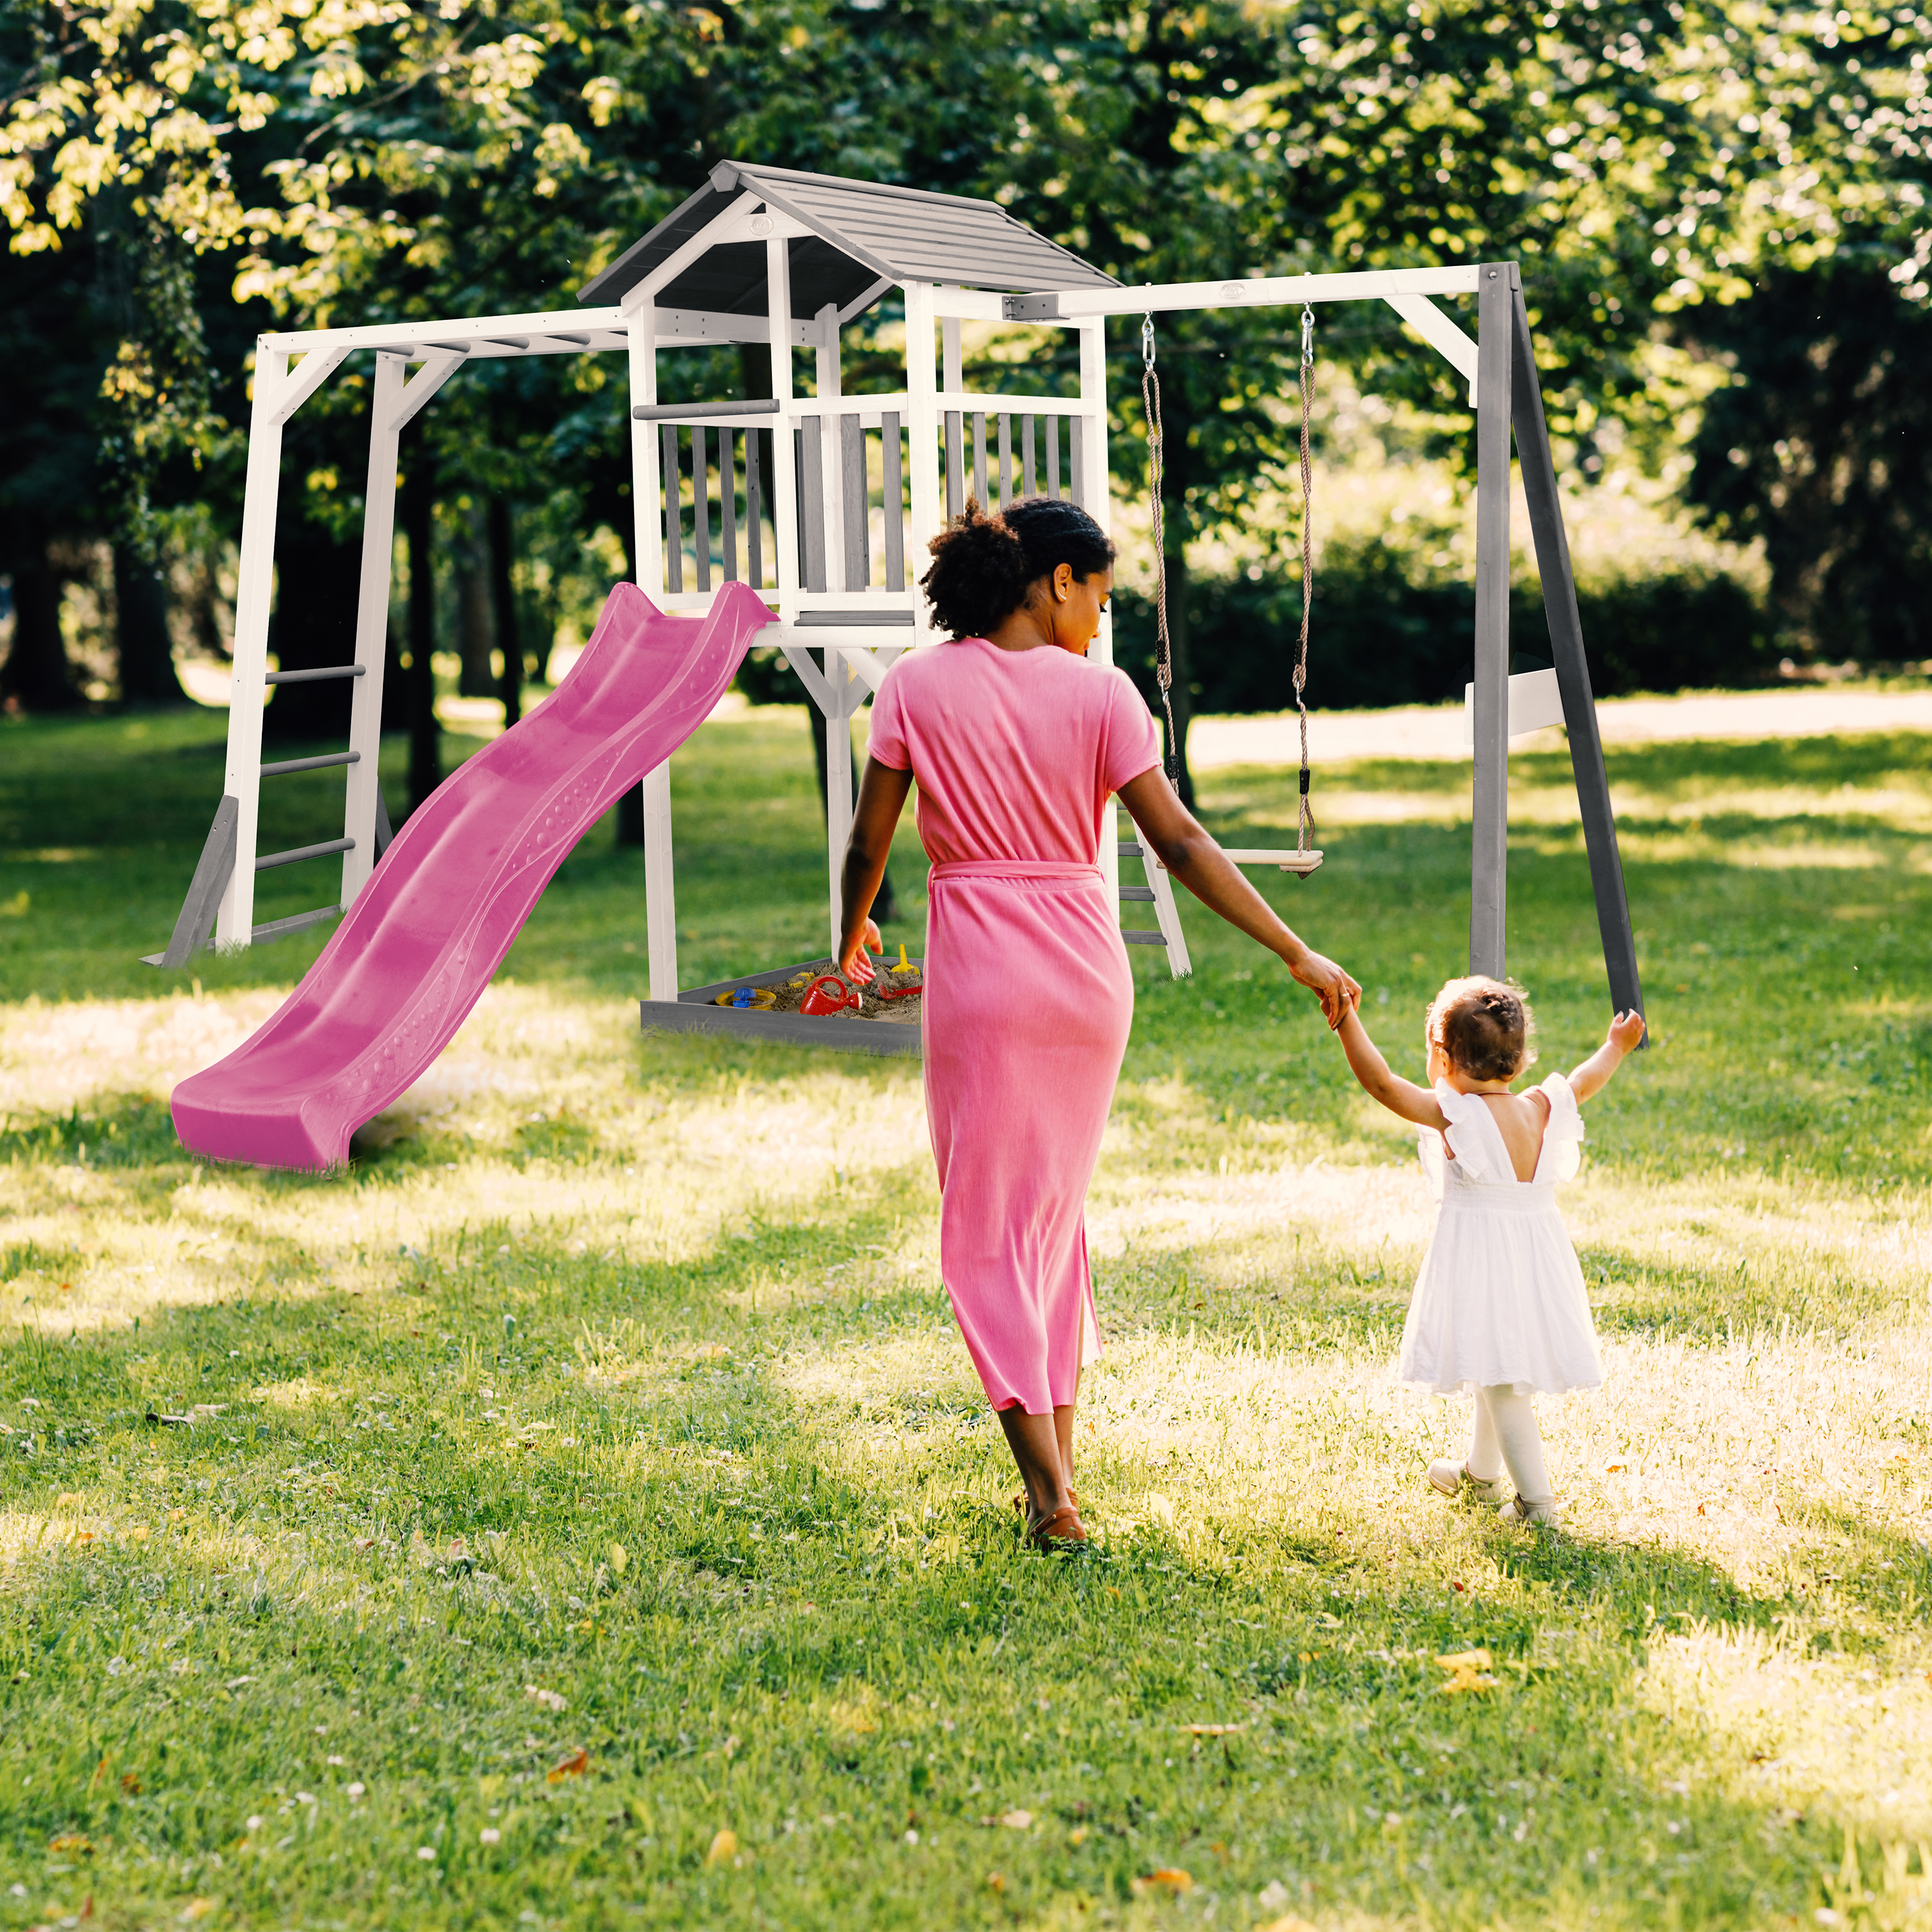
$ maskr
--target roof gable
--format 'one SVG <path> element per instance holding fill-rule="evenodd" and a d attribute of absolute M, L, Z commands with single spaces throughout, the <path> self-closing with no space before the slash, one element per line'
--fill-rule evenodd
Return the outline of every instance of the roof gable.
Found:
<path fill-rule="evenodd" d="M 746 190 L 812 232 L 790 242 L 794 316 L 814 316 L 829 302 L 844 310 L 880 281 L 932 283 L 1016 292 L 1119 286 L 1115 280 L 1018 221 L 993 202 L 881 184 L 728 162 L 714 168 L 706 184 L 579 292 L 580 303 L 613 303 L 721 218 Z M 766 306 L 764 244 L 735 241 L 712 246 L 658 292 L 657 305 L 726 314 L 764 314 Z"/>

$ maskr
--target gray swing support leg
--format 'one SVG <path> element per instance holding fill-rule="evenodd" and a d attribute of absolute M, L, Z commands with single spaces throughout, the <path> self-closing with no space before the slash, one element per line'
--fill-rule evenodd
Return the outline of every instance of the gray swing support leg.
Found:
<path fill-rule="evenodd" d="M 1515 417 L 1521 470 L 1572 761 L 1612 1005 L 1615 1011 L 1642 1011 L 1642 996 L 1610 790 L 1581 629 L 1575 586 L 1526 309 L 1519 286 L 1512 292 Z"/>
<path fill-rule="evenodd" d="M 1478 290 L 1478 488 L 1474 658 L 1472 826 L 1470 971 L 1501 978 L 1506 968 L 1511 366 L 1515 263 L 1483 264 Z"/>
<path fill-rule="evenodd" d="M 239 805 L 237 797 L 226 794 L 220 802 L 170 943 L 164 953 L 146 956 L 143 962 L 170 969 L 185 966 L 192 955 L 208 943 L 220 904 L 235 868 L 238 847 Z"/>
<path fill-rule="evenodd" d="M 1520 461 L 1588 856 L 1606 972 L 1614 1010 L 1642 1011 L 1642 992 L 1614 819 L 1551 449 L 1516 263 L 1484 264 L 1478 293 L 1478 502 L 1470 970 L 1502 977 L 1506 965 L 1509 650 L 1509 526 L 1511 444 Z"/>

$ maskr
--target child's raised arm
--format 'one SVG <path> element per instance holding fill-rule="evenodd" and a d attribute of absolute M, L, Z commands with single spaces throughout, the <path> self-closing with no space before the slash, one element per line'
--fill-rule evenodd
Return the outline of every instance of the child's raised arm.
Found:
<path fill-rule="evenodd" d="M 1370 1096 L 1399 1118 L 1442 1131 L 1448 1124 L 1431 1091 L 1393 1073 L 1383 1056 L 1366 1034 L 1357 1010 L 1352 1004 L 1336 1031 L 1353 1073 Z"/>
<path fill-rule="evenodd" d="M 1610 1025 L 1604 1045 L 1568 1076 L 1569 1083 L 1579 1104 L 1588 1100 L 1606 1085 L 1628 1052 L 1634 1049 L 1643 1037 L 1646 1024 L 1641 1014 L 1634 1011 L 1616 1015 Z"/>

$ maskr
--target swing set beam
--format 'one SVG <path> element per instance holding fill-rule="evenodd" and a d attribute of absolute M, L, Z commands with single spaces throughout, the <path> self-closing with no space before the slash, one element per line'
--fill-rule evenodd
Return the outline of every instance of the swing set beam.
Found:
<path fill-rule="evenodd" d="M 1501 976 L 1505 973 L 1510 690 L 1509 599 L 1511 447 L 1519 460 L 1586 841 L 1610 991 L 1616 1011 L 1642 1011 L 1641 982 L 1554 463 L 1516 262 L 1441 267 L 1046 292 L 1004 298 L 1006 320 L 1069 323 L 1108 316 L 1364 299 L 1384 301 L 1470 382 L 1478 453 L 1476 597 L 1474 645 L 1472 826 L 1470 970 Z M 1475 295 L 1478 333 L 1473 340 L 1430 297 Z M 1238 862 L 1280 864 L 1292 854 L 1243 850 L 1228 854 Z"/>

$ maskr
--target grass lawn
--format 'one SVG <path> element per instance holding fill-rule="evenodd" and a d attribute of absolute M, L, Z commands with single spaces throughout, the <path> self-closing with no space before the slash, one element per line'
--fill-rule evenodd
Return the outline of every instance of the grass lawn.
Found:
<path fill-rule="evenodd" d="M 0 724 L 0 1925 L 290 1927 L 1900 1927 L 1932 1923 L 1932 1576 L 1927 1285 L 1932 1251 L 1932 745 L 1916 736 L 1617 748 L 1610 759 L 1656 1042 L 1591 1107 L 1585 1173 L 1566 1196 L 1605 1343 L 1605 1391 L 1542 1405 L 1564 1533 L 1517 1532 L 1433 1497 L 1422 1467 L 1460 1443 L 1467 1411 L 1398 1390 L 1391 1364 L 1428 1210 L 1412 1145 L 1359 1097 L 1306 996 L 1196 908 L 1196 977 L 1175 985 L 1140 956 L 1141 1006 L 1090 1211 L 1106 1358 L 1089 1377 L 1078 1438 L 1092 1555 L 1058 1561 L 1016 1548 L 1009 1464 L 946 1310 L 916 1065 L 638 1034 L 643 866 L 603 825 L 568 863 L 457 1042 L 328 1180 L 197 1166 L 174 1142 L 165 1094 L 268 1014 L 320 947 L 320 932 L 176 976 L 136 963 L 164 943 L 220 787 L 220 716 Z M 1322 873 L 1264 887 L 1365 982 L 1370 1029 L 1414 1072 L 1421 1006 L 1467 944 L 1467 766 L 1388 762 L 1321 772 Z M 674 766 L 686 982 L 805 958 L 824 946 L 824 872 L 803 718 L 767 711 L 710 724 Z M 1538 754 L 1514 770 L 1511 955 L 1540 1011 L 1545 1067 L 1581 1058 L 1607 1016 L 1566 758 Z M 1292 775 L 1238 769 L 1208 781 L 1206 815 L 1234 843 L 1287 837 Z M 278 781 L 265 843 L 332 836 L 339 785 Z M 260 920 L 328 896 L 326 865 L 270 875 Z M 915 946 L 923 892 L 909 831 L 894 868 Z"/>

